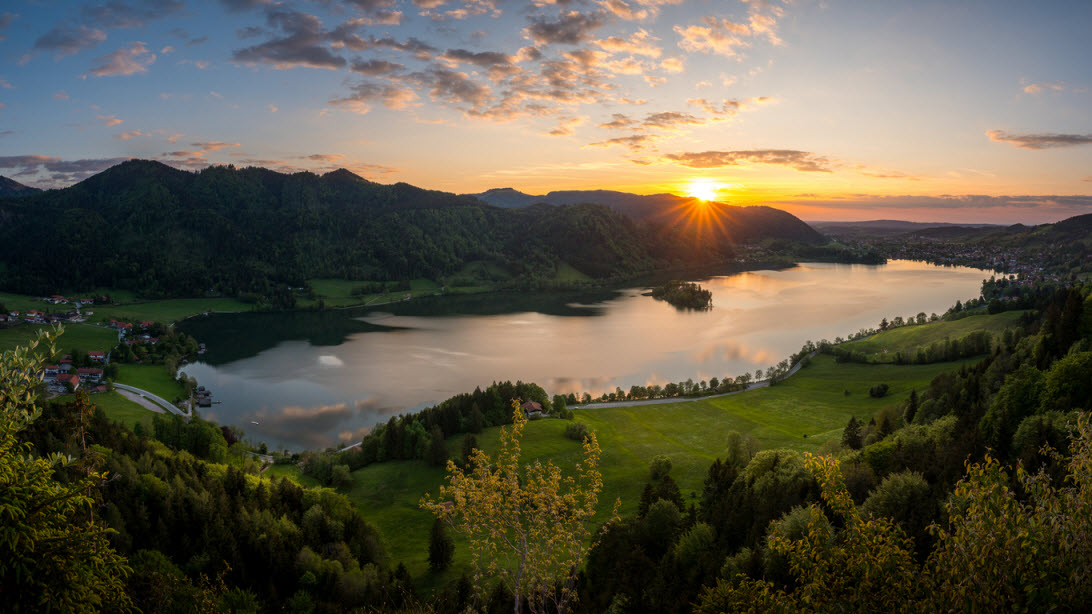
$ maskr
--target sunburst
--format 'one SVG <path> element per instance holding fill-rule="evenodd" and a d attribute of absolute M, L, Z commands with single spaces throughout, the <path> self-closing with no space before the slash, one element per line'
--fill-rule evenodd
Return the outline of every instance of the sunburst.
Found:
<path fill-rule="evenodd" d="M 708 179 L 695 179 L 690 182 L 687 188 L 687 195 L 694 198 L 704 201 L 709 202 L 718 200 L 718 194 L 725 186 L 718 182 Z"/>

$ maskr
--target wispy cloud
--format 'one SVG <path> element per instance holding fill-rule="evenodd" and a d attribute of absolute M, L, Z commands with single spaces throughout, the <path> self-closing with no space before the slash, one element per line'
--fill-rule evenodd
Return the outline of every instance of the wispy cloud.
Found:
<path fill-rule="evenodd" d="M 531 24 L 524 29 L 525 35 L 539 45 L 558 44 L 564 44 L 575 45 L 591 39 L 595 30 L 603 26 L 606 22 L 603 15 L 598 13 L 585 13 L 575 10 L 562 13 L 556 20 L 550 20 L 543 16 L 534 16 L 530 17 Z"/>
<path fill-rule="evenodd" d="M 1056 82 L 1052 83 L 1048 82 L 1043 82 L 1041 83 L 1034 83 L 1027 85 L 1023 88 L 1023 91 L 1028 94 L 1037 94 L 1047 90 L 1056 91 L 1064 91 L 1066 88 L 1066 82 Z"/>
<path fill-rule="evenodd" d="M 1025 134 L 1015 134 L 1000 130 L 990 130 L 985 133 L 991 141 L 1009 144 L 1017 148 L 1037 150 L 1069 147 L 1092 144 L 1092 134 L 1067 134 L 1057 133 Z"/>
<path fill-rule="evenodd" d="M 692 168 L 713 168 L 743 166 L 757 164 L 786 166 L 803 172 L 833 172 L 836 163 L 829 158 L 805 151 L 781 149 L 766 149 L 760 150 L 716 151 L 692 152 L 664 155 L 664 159 Z"/>
<path fill-rule="evenodd" d="M 145 43 L 141 42 L 135 42 L 126 47 L 121 48 L 111 53 L 96 59 L 97 65 L 88 72 L 99 77 L 132 75 L 147 72 L 149 67 L 156 61 L 156 54 L 149 52 Z"/>
<path fill-rule="evenodd" d="M 83 50 L 96 46 L 106 40 L 107 36 L 105 30 L 90 28 L 84 25 L 74 27 L 66 26 L 58 26 L 50 30 L 38 38 L 34 45 L 34 50 L 53 51 L 55 59 L 60 59 L 77 53 Z"/>
<path fill-rule="evenodd" d="M 330 69 L 340 69 L 348 64 L 346 58 L 333 54 L 328 45 L 331 40 L 331 33 L 325 30 L 320 19 L 316 16 L 294 10 L 284 9 L 278 5 L 265 11 L 268 25 L 279 30 L 282 34 L 260 44 L 235 50 L 232 55 L 234 61 L 247 65 L 268 64 L 279 70 L 284 70 L 299 67 Z"/>

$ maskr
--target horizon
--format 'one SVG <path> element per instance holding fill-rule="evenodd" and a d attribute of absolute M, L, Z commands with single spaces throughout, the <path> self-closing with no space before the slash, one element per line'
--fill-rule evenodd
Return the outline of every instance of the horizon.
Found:
<path fill-rule="evenodd" d="M 1040 224 L 1092 212 L 1092 66 L 1083 61 L 1092 48 L 1081 26 L 1092 18 L 1088 3 L 993 3 L 985 7 L 945 1 L 891 6 L 752 0 L 724 3 L 671 0 L 548 1 L 458 0 L 293 1 L 227 0 L 211 3 L 159 0 L 140 4 L 63 2 L 48 8 L 27 1 L 0 10 L 0 174 L 32 187 L 65 187 L 130 158 L 152 159 L 189 171 L 220 163 L 319 173 L 342 167 L 371 180 L 473 195 L 504 185 L 528 194 L 600 189 L 641 194 L 671 193 L 740 205 L 767 205 L 816 223 L 892 219 L 929 223 Z"/>

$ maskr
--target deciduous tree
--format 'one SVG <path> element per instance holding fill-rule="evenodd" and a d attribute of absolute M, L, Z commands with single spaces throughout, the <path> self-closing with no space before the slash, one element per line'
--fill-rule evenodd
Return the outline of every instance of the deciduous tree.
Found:
<path fill-rule="evenodd" d="M 487 576 L 497 577 L 513 590 L 513 610 L 518 613 L 525 599 L 532 612 L 545 612 L 551 605 L 559 612 L 564 612 L 577 596 L 575 591 L 576 573 L 591 546 L 592 525 L 603 480 L 598 469 L 600 451 L 594 432 L 584 440 L 584 458 L 567 477 L 553 462 L 522 464 L 520 442 L 526 422 L 518 402 L 514 402 L 513 425 L 501 429 L 499 450 L 493 459 L 480 450 L 474 450 L 472 469 L 465 472 L 452 463 L 448 463 L 448 483 L 440 489 L 440 502 L 427 495 L 420 504 L 467 536 L 477 585 Z"/>

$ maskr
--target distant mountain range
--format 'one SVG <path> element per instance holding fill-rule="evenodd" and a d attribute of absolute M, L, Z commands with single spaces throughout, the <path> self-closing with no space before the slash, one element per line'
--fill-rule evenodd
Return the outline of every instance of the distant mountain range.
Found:
<path fill-rule="evenodd" d="M 24 196 L 41 192 L 40 189 L 24 185 L 6 177 L 0 176 L 0 198 Z"/>
<path fill-rule="evenodd" d="M 808 222 L 811 227 L 828 236 L 848 238 L 891 236 L 930 229 L 945 229 L 960 228 L 965 229 L 1002 228 L 998 225 L 988 224 L 959 224 L 939 222 L 913 222 L 897 220 L 872 220 L 868 221 L 841 222 L 833 221 L 818 221 Z"/>
<path fill-rule="evenodd" d="M 477 195 L 460 195 L 418 188 L 404 183 L 382 186 L 342 169 L 321 176 L 310 173 L 284 174 L 261 168 L 210 167 L 197 172 L 182 171 L 154 161 L 129 160 L 65 189 L 0 200 L 0 288 L 35 294 L 102 287 L 133 290 L 148 296 L 199 296 L 245 292 L 269 294 L 274 288 L 300 285 L 306 279 L 325 277 L 362 280 L 457 279 L 485 271 L 507 280 L 552 280 L 565 264 L 594 279 L 628 276 L 670 266 L 707 264 L 733 257 L 739 244 L 773 240 L 813 244 L 827 240 L 796 217 L 770 207 L 737 207 L 670 196 L 643 197 L 615 192 L 564 193 L 582 204 L 525 204 L 517 208 L 496 207 Z M 496 196 L 518 200 L 514 190 Z"/>

